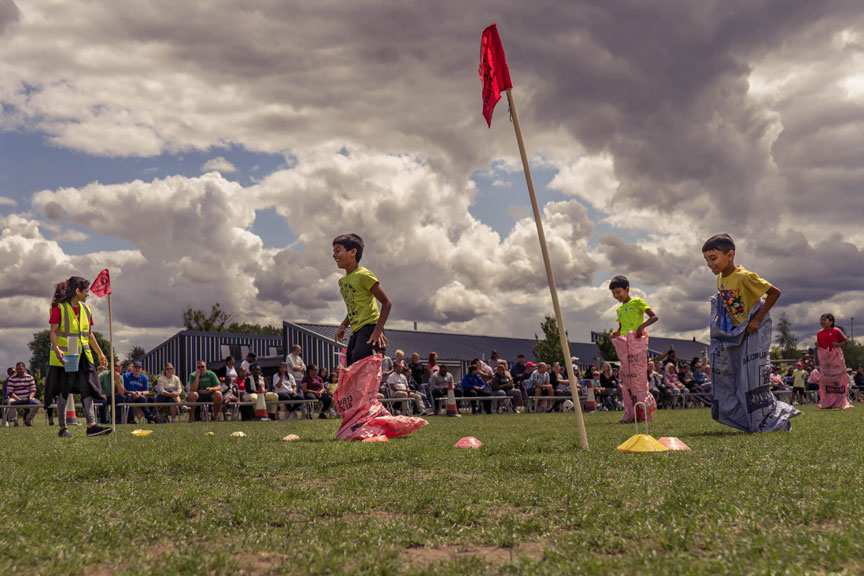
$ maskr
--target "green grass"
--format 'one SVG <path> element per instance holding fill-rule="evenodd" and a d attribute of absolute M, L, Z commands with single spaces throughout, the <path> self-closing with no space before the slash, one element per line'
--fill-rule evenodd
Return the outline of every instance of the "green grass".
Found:
<path fill-rule="evenodd" d="M 432 417 L 429 426 L 409 436 L 377 445 L 333 440 L 339 421 L 308 421 L 158 425 L 149 437 L 134 438 L 128 425 L 109 437 L 85 438 L 83 426 L 72 430 L 75 438 L 63 440 L 39 419 L 36 427 L 0 429 L 0 573 L 49 574 L 685 574 L 860 574 L 864 569 L 864 406 L 843 412 L 819 411 L 808 405 L 789 433 L 746 435 L 713 422 L 707 410 L 661 411 L 650 431 L 655 436 L 679 436 L 693 452 L 623 455 L 614 448 L 633 433 L 633 426 L 616 424 L 621 413 L 586 414 L 591 452 L 580 451 L 573 414 Z M 466 434 L 476 436 L 486 444 L 478 451 L 451 447 Z M 300 442 L 280 441 L 288 433 L 300 434 Z M 235 429 L 247 432 L 246 439 L 228 436 Z"/>

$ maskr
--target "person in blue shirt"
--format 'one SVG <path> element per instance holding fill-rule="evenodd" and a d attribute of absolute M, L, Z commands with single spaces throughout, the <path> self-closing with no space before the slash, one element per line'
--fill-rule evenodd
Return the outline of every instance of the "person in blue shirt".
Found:
<path fill-rule="evenodd" d="M 155 421 L 147 404 L 148 403 L 149 381 L 147 375 L 142 372 L 142 363 L 139 361 L 135 361 L 132 366 L 132 370 L 123 375 L 124 387 L 127 393 L 127 403 L 142 404 L 141 410 L 144 414 L 148 423 L 152 425 Z M 136 407 L 129 416 L 129 423 L 135 423 L 135 417 L 134 413 L 140 409 Z"/>
<path fill-rule="evenodd" d="M 475 363 L 468 367 L 468 372 L 463 376 L 461 385 L 464 397 L 476 397 L 485 396 L 487 392 L 485 383 L 478 373 L 478 367 Z M 491 401 L 484 401 L 483 403 L 487 413 L 491 413 Z M 478 402 L 472 402 L 472 413 L 478 413 Z"/>

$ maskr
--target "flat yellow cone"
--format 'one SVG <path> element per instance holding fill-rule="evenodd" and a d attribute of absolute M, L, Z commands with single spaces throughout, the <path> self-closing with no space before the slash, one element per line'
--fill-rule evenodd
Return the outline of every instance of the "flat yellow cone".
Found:
<path fill-rule="evenodd" d="M 635 453 L 658 452 L 664 452 L 669 450 L 650 435 L 644 434 L 638 434 L 631 437 L 626 441 L 616 448 L 623 453 Z"/>
<path fill-rule="evenodd" d="M 147 436 L 153 432 L 153 430 L 137 429 L 131 432 L 132 435 L 139 437 Z"/>

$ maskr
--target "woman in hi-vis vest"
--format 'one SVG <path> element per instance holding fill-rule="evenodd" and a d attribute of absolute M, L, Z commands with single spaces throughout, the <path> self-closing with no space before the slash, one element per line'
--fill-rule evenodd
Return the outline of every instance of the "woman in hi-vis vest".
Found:
<path fill-rule="evenodd" d="M 57 284 L 51 306 L 50 329 L 51 351 L 45 386 L 45 405 L 56 399 L 57 412 L 60 437 L 71 437 L 66 421 L 66 402 L 70 394 L 81 394 L 87 424 L 87 436 L 96 436 L 110 433 L 112 429 L 99 426 L 96 422 L 96 408 L 94 402 L 102 397 L 102 391 L 98 379 L 98 374 L 91 349 L 95 349 L 99 357 L 99 370 L 107 369 L 107 361 L 92 332 L 93 319 L 91 309 L 85 302 L 89 294 L 89 282 L 81 277 L 74 276 L 63 282 Z"/>

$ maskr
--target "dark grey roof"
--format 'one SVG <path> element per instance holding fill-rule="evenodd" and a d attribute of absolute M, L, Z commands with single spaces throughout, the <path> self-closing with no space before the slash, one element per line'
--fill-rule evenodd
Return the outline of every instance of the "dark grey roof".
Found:
<path fill-rule="evenodd" d="M 470 360 L 474 358 L 484 358 L 488 359 L 492 350 L 497 350 L 500 358 L 514 362 L 518 354 L 524 354 L 529 361 L 534 359 L 532 350 L 536 340 L 479 335 L 473 335 L 412 331 L 387 329 L 386 333 L 389 343 L 388 352 L 392 354 L 397 349 L 401 349 L 409 356 L 416 351 L 424 361 L 431 351 L 437 352 L 439 360 Z M 583 364 L 592 363 L 595 357 L 599 356 L 599 351 L 594 343 L 570 343 L 571 355 L 577 356 Z M 332 340 L 339 326 L 302 323 L 294 323 L 294 325 Z"/>
<path fill-rule="evenodd" d="M 686 340 L 649 336 L 649 348 L 651 352 L 656 352 L 658 355 L 667 353 L 670 348 L 675 348 L 677 359 L 690 361 L 694 357 L 698 357 L 702 358 L 703 352 L 708 346 L 708 344 L 692 340 Z"/>

